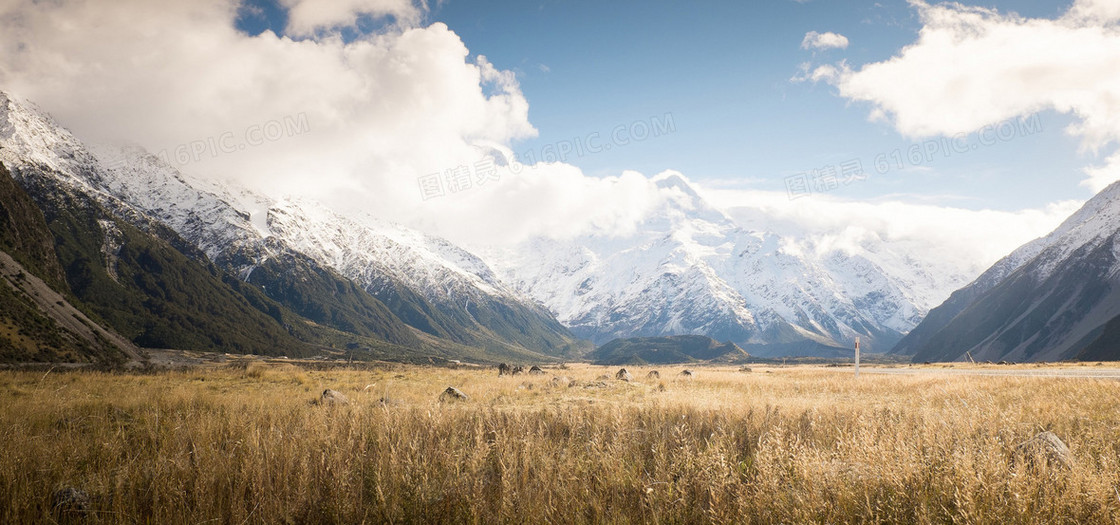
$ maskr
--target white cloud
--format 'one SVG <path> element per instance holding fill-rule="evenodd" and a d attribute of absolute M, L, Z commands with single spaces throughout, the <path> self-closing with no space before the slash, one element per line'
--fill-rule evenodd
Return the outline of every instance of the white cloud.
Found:
<path fill-rule="evenodd" d="M 865 242 L 870 240 L 886 242 L 916 257 L 917 261 L 957 274 L 975 276 L 1021 245 L 1050 232 L 1084 203 L 1075 201 L 1056 202 L 1043 208 L 1014 211 L 976 210 L 890 200 L 874 201 L 851 201 L 818 194 L 809 199 L 790 200 L 785 193 L 746 190 L 703 189 L 701 194 L 715 206 L 723 209 L 743 227 L 770 231 L 809 241 L 817 249 L 839 249 L 855 254 Z"/>
<path fill-rule="evenodd" d="M 192 2 L 61 0 L 54 2 L 22 2 L 0 6 L 0 89 L 37 102 L 80 136 L 93 140 L 129 139 L 157 152 L 233 133 L 239 143 L 246 129 L 301 114 L 309 127 L 306 133 L 211 157 L 209 150 L 183 169 L 217 179 L 231 179 L 274 196 L 301 195 L 345 210 L 367 212 L 445 235 L 455 241 L 472 245 L 516 242 L 532 235 L 570 236 L 590 231 L 627 232 L 668 196 L 649 179 L 633 172 L 605 178 L 586 177 L 578 168 L 563 164 L 542 164 L 516 172 L 500 166 L 498 181 L 423 201 L 417 177 L 475 164 L 491 148 L 508 153 L 514 141 L 537 133 L 527 118 L 529 105 L 511 72 L 500 69 L 481 56 L 473 58 L 459 37 L 442 23 L 411 27 L 401 2 L 349 2 L 330 12 L 293 16 L 292 32 L 308 38 L 295 40 L 268 32 L 252 37 L 234 29 L 239 4 L 234 0 L 199 0 Z M 1003 255 L 1029 236 L 1041 234 L 1053 214 L 1041 211 L 1018 215 L 877 204 L 831 204 L 827 214 L 810 207 L 787 207 L 785 195 L 753 194 L 751 202 L 774 216 L 770 220 L 849 222 L 869 231 L 913 237 L 954 238 L 932 246 L 958 246 L 971 265 Z M 392 16 L 404 21 L 380 33 L 346 43 L 329 31 L 351 26 L 359 16 Z M 829 75 L 854 75 L 841 65 Z M 1110 16 L 1086 9 L 1084 17 Z"/>
<path fill-rule="evenodd" d="M 46 3 L 22 2 L 0 6 L 0 89 L 37 102 L 82 138 L 94 140 L 135 140 L 153 152 L 168 151 L 173 160 L 178 146 L 202 145 L 231 133 L 234 143 L 244 144 L 244 133 L 263 124 L 297 116 L 306 120 L 307 132 L 260 145 L 212 155 L 212 148 L 189 158 L 184 170 L 212 178 L 231 179 L 278 196 L 293 193 L 346 208 L 370 211 L 389 218 L 413 217 L 418 209 L 448 219 L 441 199 L 424 204 L 417 189 L 418 176 L 478 161 L 480 144 L 505 144 L 537 133 L 528 120 L 528 105 L 512 73 L 498 69 L 483 57 L 472 58 L 460 38 L 440 22 L 424 27 L 397 27 L 347 43 L 335 36 L 323 35 L 297 41 L 268 32 L 253 37 L 235 30 L 237 1 L 66 0 Z M 345 24 L 336 16 L 323 24 Z"/>
<path fill-rule="evenodd" d="M 801 49 L 847 49 L 849 42 L 845 36 L 831 32 L 819 33 L 815 31 L 810 31 L 805 35 L 801 44 Z"/>
<path fill-rule="evenodd" d="M 1071 8 L 1066 18 L 1078 23 L 1103 24 L 1113 23 L 1120 20 L 1120 3 L 1110 0 L 1078 0 Z"/>
<path fill-rule="evenodd" d="M 1078 122 L 1066 131 L 1080 138 L 1085 151 L 1096 152 L 1120 143 L 1120 8 L 1114 0 L 1078 0 L 1065 15 L 1055 20 L 1022 18 L 987 9 L 952 3 L 933 5 L 914 0 L 923 22 L 918 40 L 890 59 L 853 69 L 843 64 L 821 66 L 802 78 L 830 81 L 848 99 L 872 103 L 872 118 L 889 119 L 901 133 L 915 137 L 973 132 L 983 126 L 1046 109 L 1077 115 Z M 1120 159 L 1114 154 L 1105 165 L 1087 169 L 1091 177 L 1084 182 L 1095 191 L 1120 177 Z"/>
<path fill-rule="evenodd" d="M 321 31 L 355 26 L 357 19 L 362 16 L 377 18 L 392 16 L 402 25 L 414 25 L 419 21 L 423 13 L 423 6 L 417 6 L 410 0 L 281 0 L 281 4 L 288 9 L 289 20 L 286 33 L 296 36 L 309 36 Z"/>
<path fill-rule="evenodd" d="M 627 171 L 618 176 L 598 178 L 585 176 L 577 167 L 559 163 L 541 163 L 531 167 L 525 166 L 515 172 L 507 168 L 500 169 L 500 181 L 457 194 L 427 201 L 423 206 L 414 208 L 407 222 L 471 247 L 482 247 L 490 245 L 511 245 L 535 236 L 563 239 L 583 234 L 628 235 L 659 205 L 672 194 L 658 188 L 652 180 L 637 172 Z"/>

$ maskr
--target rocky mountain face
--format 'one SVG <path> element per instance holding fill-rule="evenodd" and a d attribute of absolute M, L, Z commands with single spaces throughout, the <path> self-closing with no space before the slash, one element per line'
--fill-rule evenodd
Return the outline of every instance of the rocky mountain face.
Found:
<path fill-rule="evenodd" d="M 1113 359 L 1120 357 L 1120 348 L 1110 342 L 1120 341 L 1120 236 L 1120 185 L 1115 184 L 1102 191 L 1049 235 L 1028 243 L 1000 261 L 971 284 L 955 293 L 897 345 L 893 352 L 913 356 L 915 361 L 953 360 L 1020 361 L 1047 361 L 1076 358 Z"/>
<path fill-rule="evenodd" d="M 536 359 L 547 355 L 575 355 L 583 347 L 546 310 L 506 289 L 479 259 L 441 240 L 386 223 L 348 220 L 310 202 L 273 201 L 246 191 L 191 179 L 147 152 L 135 147 L 87 147 L 37 108 L 0 94 L 0 161 L 12 167 L 15 178 L 49 215 L 55 210 L 69 211 L 71 203 L 57 201 L 61 194 L 98 208 L 108 218 L 90 218 L 103 228 L 92 238 L 118 239 L 117 230 L 152 235 L 171 246 L 181 256 L 219 276 L 226 286 L 260 296 L 256 306 L 274 318 L 283 310 L 332 333 L 331 341 L 345 341 L 348 335 L 380 341 L 395 347 L 464 356 Z M 108 239 L 100 246 L 109 253 L 120 249 Z M 114 260 L 102 265 L 110 275 Z"/>
<path fill-rule="evenodd" d="M 666 196 L 665 203 L 636 228 L 635 233 L 623 235 L 607 232 L 566 240 L 536 238 L 510 249 L 498 250 L 485 254 L 502 278 L 516 289 L 543 303 L 577 335 L 601 343 L 617 338 L 687 334 L 699 334 L 736 343 L 756 355 L 849 355 L 854 337 L 861 337 L 867 350 L 885 352 L 922 319 L 928 303 L 916 285 L 885 269 L 884 260 L 838 251 L 814 253 L 792 239 L 775 234 L 747 229 L 712 207 L 678 174 L 665 174 L 654 180 Z"/>

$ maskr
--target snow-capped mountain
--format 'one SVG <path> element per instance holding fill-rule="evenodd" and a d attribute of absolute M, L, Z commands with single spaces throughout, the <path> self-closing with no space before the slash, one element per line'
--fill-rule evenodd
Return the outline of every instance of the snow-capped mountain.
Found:
<path fill-rule="evenodd" d="M 1117 328 L 1120 311 L 1120 184 L 1113 184 L 1094 197 L 1050 234 L 1026 244 L 1003 259 L 936 309 L 892 351 L 913 356 L 915 360 L 983 360 L 1040 361 L 1082 357 L 1085 352 L 1094 353 L 1093 358 L 1116 357 L 1115 346 L 1103 350 L 1097 342 L 1120 335 Z"/>
<path fill-rule="evenodd" d="M 297 280 L 350 280 L 383 303 L 401 320 L 422 332 L 454 342 L 493 349 L 519 348 L 553 354 L 573 351 L 571 334 L 544 309 L 507 289 L 481 259 L 443 240 L 372 218 L 348 219 L 308 201 L 273 200 L 249 191 L 190 177 L 138 147 L 96 146 L 89 148 L 33 105 L 16 102 L 0 92 L 0 159 L 18 174 L 21 167 L 36 166 L 53 174 L 132 222 L 164 224 L 188 242 L 206 258 L 245 281 L 262 286 L 267 294 L 319 323 L 339 316 L 321 305 L 306 305 L 306 297 L 291 297 L 291 291 L 293 274 L 302 275 Z M 326 288 L 341 286 L 337 281 Z"/>
<path fill-rule="evenodd" d="M 33 164 L 48 168 L 133 222 L 166 225 L 206 258 L 315 322 L 355 326 L 377 305 L 309 304 L 307 293 L 290 291 L 318 279 L 322 290 L 338 287 L 340 281 L 355 283 L 408 325 L 426 334 L 459 343 L 492 348 L 515 346 L 553 354 L 572 354 L 574 347 L 568 330 L 600 344 L 616 337 L 697 334 L 734 342 L 760 355 L 846 352 L 854 338 L 861 337 L 866 350 L 885 351 L 919 322 L 949 283 L 959 285 L 957 272 L 940 272 L 883 241 L 867 241 L 855 249 L 826 249 L 803 238 L 752 228 L 709 205 L 683 176 L 669 172 L 652 179 L 664 199 L 631 233 L 599 232 L 572 239 L 537 238 L 511 248 L 484 250 L 481 258 L 442 239 L 370 217 L 343 216 L 313 202 L 297 199 L 276 200 L 242 189 L 190 177 L 140 148 L 99 146 L 89 149 L 41 111 L 3 97 L 0 102 L 0 160 L 15 166 Z"/>
<path fill-rule="evenodd" d="M 849 348 L 854 337 L 863 337 L 864 347 L 885 352 L 926 313 L 930 300 L 911 273 L 909 281 L 886 271 L 873 258 L 836 251 L 812 253 L 812 247 L 785 236 L 743 228 L 728 216 L 707 204 L 682 175 L 667 172 L 652 179 L 665 195 L 664 204 L 635 229 L 637 233 L 620 236 L 607 232 L 566 240 L 536 238 L 514 248 L 493 251 L 485 254 L 502 277 L 517 289 L 542 302 L 578 335 L 600 343 L 618 337 L 700 334 L 741 344 L 754 353 L 825 352 L 832 348 Z M 886 253 L 879 257 L 880 262 L 898 254 Z"/>

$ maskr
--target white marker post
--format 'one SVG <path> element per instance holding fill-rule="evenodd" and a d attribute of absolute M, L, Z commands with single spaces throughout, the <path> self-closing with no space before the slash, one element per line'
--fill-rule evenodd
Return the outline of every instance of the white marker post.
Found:
<path fill-rule="evenodd" d="M 855 378 L 858 378 L 859 374 L 860 352 L 860 339 L 858 336 L 855 340 L 855 358 L 854 362 Z"/>

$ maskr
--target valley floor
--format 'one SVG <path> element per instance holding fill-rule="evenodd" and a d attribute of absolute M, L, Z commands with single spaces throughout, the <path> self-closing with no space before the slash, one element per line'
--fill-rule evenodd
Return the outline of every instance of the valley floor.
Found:
<path fill-rule="evenodd" d="M 999 367 L 870 367 L 856 380 L 848 367 L 698 368 L 692 380 L 680 375 L 681 367 L 660 367 L 661 378 L 648 378 L 649 368 L 630 368 L 634 382 L 613 380 L 615 369 L 584 365 L 547 369 L 544 375 L 497 376 L 494 370 L 402 366 L 316 370 L 287 363 L 237 359 L 181 371 L 150 374 L 42 371 L 0 371 L 0 522 L 181 523 L 610 522 L 821 523 L 1111 523 L 1120 519 L 1120 383 L 1110 379 L 962 375 L 940 371 Z M 1048 429 L 1070 446 L 1072 467 L 1018 455 L 1015 446 Z M 318 402 L 323 389 L 334 389 L 349 399 L 345 405 Z M 470 400 L 439 400 L 447 386 L 458 387 Z M 1004 369 L 1044 370 L 1048 367 L 1021 365 Z"/>

